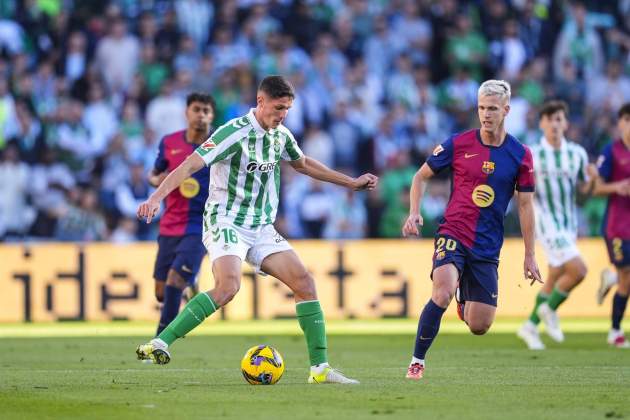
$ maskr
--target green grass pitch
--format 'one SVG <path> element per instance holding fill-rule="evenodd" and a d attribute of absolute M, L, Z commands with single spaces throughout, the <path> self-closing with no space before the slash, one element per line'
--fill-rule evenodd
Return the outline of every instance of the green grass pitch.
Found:
<path fill-rule="evenodd" d="M 154 327 L 148 324 L 71 324 L 0 326 L 0 419 L 92 418 L 131 418 L 312 419 L 449 419 L 583 419 L 630 418 L 630 350 L 611 349 L 605 345 L 605 322 L 567 322 L 567 341 L 560 346 L 546 341 L 549 347 L 545 352 L 529 352 L 510 330 L 517 322 L 498 322 L 496 331 L 480 338 L 464 333 L 459 321 L 448 321 L 428 355 L 426 376 L 420 383 L 403 379 L 413 345 L 415 320 L 403 321 L 330 323 L 329 354 L 332 365 L 362 382 L 359 386 L 306 385 L 308 363 L 305 344 L 293 320 L 261 323 L 228 323 L 203 326 L 199 332 L 177 342 L 172 349 L 173 361 L 167 366 L 146 365 L 135 360 L 135 345 L 146 340 Z M 240 358 L 248 347 L 264 343 L 273 345 L 283 354 L 287 368 L 283 377 L 275 386 L 250 386 L 243 380 L 239 367 Z M 77 330 L 86 336 L 75 336 Z"/>

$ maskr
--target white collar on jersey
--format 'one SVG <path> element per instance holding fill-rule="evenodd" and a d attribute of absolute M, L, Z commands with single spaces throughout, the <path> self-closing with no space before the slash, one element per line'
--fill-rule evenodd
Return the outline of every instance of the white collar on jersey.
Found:
<path fill-rule="evenodd" d="M 542 136 L 540 142 L 543 148 L 550 150 L 556 150 L 546 138 L 545 136 Z M 564 136 L 561 140 L 560 150 L 562 150 L 566 147 L 567 143 L 567 140 Z"/>
<path fill-rule="evenodd" d="M 259 123 L 255 116 L 255 108 L 251 108 L 247 116 L 255 130 L 258 134 L 265 135 L 267 132 L 262 127 Z"/>

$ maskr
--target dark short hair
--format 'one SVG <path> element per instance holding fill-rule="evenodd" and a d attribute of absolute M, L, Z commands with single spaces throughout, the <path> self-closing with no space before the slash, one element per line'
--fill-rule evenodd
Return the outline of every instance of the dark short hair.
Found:
<path fill-rule="evenodd" d="M 551 100 L 544 103 L 541 108 L 539 112 L 539 120 L 546 116 L 549 117 L 559 111 L 562 111 L 567 118 L 569 115 L 569 108 L 568 104 L 564 101 L 560 100 Z"/>
<path fill-rule="evenodd" d="M 630 102 L 627 102 L 622 105 L 618 112 L 618 118 L 620 119 L 625 115 L 630 114 Z"/>
<path fill-rule="evenodd" d="M 216 111 L 216 104 L 212 96 L 208 94 L 199 92 L 193 92 L 188 95 L 186 99 L 186 104 L 188 108 L 193 102 L 199 102 L 203 104 L 209 104 L 214 112 Z"/>
<path fill-rule="evenodd" d="M 291 84 L 285 77 L 277 75 L 272 75 L 264 78 L 259 85 L 258 90 L 264 92 L 272 98 L 274 99 L 286 97 L 295 98 L 294 88 Z"/>

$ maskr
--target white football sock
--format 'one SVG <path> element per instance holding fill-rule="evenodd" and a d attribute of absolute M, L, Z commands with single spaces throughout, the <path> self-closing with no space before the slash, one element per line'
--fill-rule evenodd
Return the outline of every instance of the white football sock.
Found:
<path fill-rule="evenodd" d="M 164 349 L 168 348 L 168 345 L 161 339 L 157 337 L 152 340 L 152 342 L 155 344 L 160 348 L 164 348 Z"/>
<path fill-rule="evenodd" d="M 327 362 L 312 366 L 311 367 L 311 372 L 314 374 L 318 375 L 322 373 L 326 367 L 329 367 L 329 364 Z"/>
<path fill-rule="evenodd" d="M 425 365 L 425 361 L 426 360 L 417 358 L 414 356 L 411 361 L 410 365 L 413 364 L 418 363 L 422 365 L 423 366 Z"/>

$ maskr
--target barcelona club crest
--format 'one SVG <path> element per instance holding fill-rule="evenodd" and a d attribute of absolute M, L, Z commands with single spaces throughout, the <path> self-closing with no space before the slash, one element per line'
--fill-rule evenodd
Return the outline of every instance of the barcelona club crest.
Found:
<path fill-rule="evenodd" d="M 495 163 L 491 161 L 484 161 L 482 167 L 482 172 L 486 174 L 491 174 L 494 172 L 495 168 Z"/>

